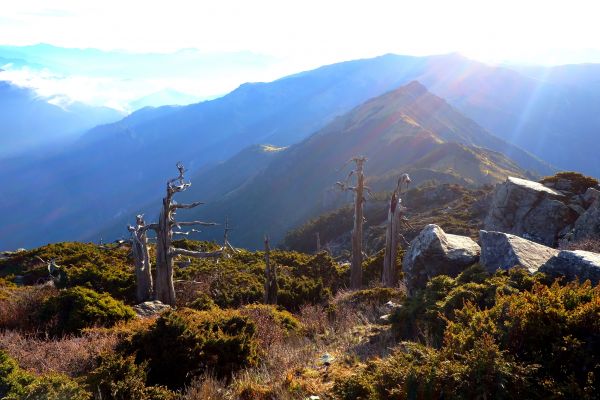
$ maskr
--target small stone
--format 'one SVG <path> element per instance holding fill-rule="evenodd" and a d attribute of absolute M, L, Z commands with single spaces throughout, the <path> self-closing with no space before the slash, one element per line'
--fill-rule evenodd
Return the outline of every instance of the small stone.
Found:
<path fill-rule="evenodd" d="M 149 301 L 138 304 L 133 306 L 134 310 L 140 318 L 144 318 L 153 317 L 158 315 L 167 310 L 171 309 L 171 306 L 163 303 L 158 300 L 152 300 L 154 301 Z"/>

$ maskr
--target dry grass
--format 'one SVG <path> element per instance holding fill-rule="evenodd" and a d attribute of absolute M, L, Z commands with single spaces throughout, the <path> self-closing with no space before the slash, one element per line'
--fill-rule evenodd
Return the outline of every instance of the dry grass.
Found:
<path fill-rule="evenodd" d="M 562 245 L 559 247 L 563 250 L 581 250 L 593 252 L 600 253 L 600 239 L 596 238 L 591 238 L 573 242 L 569 242 Z"/>
<path fill-rule="evenodd" d="M 220 399 L 293 400 L 306 398 L 311 395 L 318 395 L 322 399 L 330 399 L 330 390 L 336 377 L 351 373 L 357 366 L 370 359 L 386 355 L 394 341 L 388 326 L 373 324 L 384 312 L 382 307 L 372 304 L 352 304 L 347 301 L 350 291 L 336 296 L 329 307 L 314 305 L 303 306 L 296 316 L 303 324 L 303 334 L 295 336 L 283 336 L 278 333 L 270 336 L 265 333 L 270 327 L 267 320 L 258 324 L 265 343 L 263 361 L 260 367 L 242 371 L 234 375 L 228 384 L 217 380 L 209 374 L 194 380 L 182 395 L 181 400 Z M 320 358 L 324 353 L 328 353 L 335 359 L 329 368 L 321 363 Z"/>
<path fill-rule="evenodd" d="M 37 335 L 21 333 L 17 331 L 5 331 L 0 334 L 0 349 L 4 350 L 17 361 L 22 368 L 41 374 L 52 372 L 64 373 L 72 377 L 80 376 L 95 367 L 97 358 L 100 354 L 114 351 L 118 341 L 117 336 L 92 332 L 87 332 L 80 336 L 73 336 L 63 337 L 59 339 L 41 338 Z"/>
<path fill-rule="evenodd" d="M 54 285 L 44 285 L 19 287 L 0 287 L 0 330 L 5 329 L 17 329 L 27 331 L 32 331 L 41 328 L 36 325 L 35 316 L 44 301 L 49 297 L 56 295 L 58 292 Z"/>

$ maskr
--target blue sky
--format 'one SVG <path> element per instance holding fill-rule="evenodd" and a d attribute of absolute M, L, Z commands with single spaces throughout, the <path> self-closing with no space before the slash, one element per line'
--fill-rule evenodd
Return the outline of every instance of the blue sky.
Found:
<path fill-rule="evenodd" d="M 590 0 L 553 1 L 521 0 L 486 1 L 468 0 L 371 1 L 307 0 L 202 1 L 108 0 L 56 0 L 48 1 L 21 0 L 3 2 L 0 12 L 0 45 L 29 45 L 42 42 L 65 47 L 93 48 L 131 52 L 160 52 L 167 53 L 190 48 L 207 55 L 246 52 L 271 61 L 259 69 L 239 66 L 239 70 L 206 80 L 199 77 L 176 83 L 176 76 L 168 86 L 180 90 L 188 88 L 200 96 L 211 96 L 230 90 L 244 81 L 271 80 L 284 75 L 330 63 L 391 53 L 421 55 L 455 52 L 489 63 L 563 64 L 567 63 L 600 62 L 600 26 L 597 22 L 600 5 Z M 39 86 L 57 71 L 47 71 L 44 79 L 30 76 L 32 71 L 20 71 L 19 77 L 14 70 L 11 79 Z M 152 86 L 153 90 L 167 84 L 163 76 L 162 84 L 150 85 L 138 82 L 138 86 Z M 130 97 L 143 95 L 142 91 L 129 88 Z M 72 86 L 80 88 L 82 79 L 91 77 L 84 75 Z M 85 97 L 82 89 L 76 97 Z"/>

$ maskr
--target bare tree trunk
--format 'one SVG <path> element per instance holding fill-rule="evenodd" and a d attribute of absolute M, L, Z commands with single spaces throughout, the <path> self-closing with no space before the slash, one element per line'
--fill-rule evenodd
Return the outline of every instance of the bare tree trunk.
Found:
<path fill-rule="evenodd" d="M 352 233 L 352 250 L 351 273 L 351 289 L 360 289 L 362 285 L 362 254 L 363 232 L 363 223 L 364 217 L 363 213 L 364 193 L 364 178 L 363 167 L 366 160 L 364 157 L 354 159 L 356 165 L 357 187 L 356 185 L 355 196 L 354 225 Z"/>
<path fill-rule="evenodd" d="M 130 226 L 129 229 L 132 235 L 132 253 L 134 260 L 136 283 L 136 298 L 139 303 L 147 301 L 151 299 L 153 295 L 153 286 L 151 270 L 149 253 L 147 237 L 144 220 L 142 215 L 138 215 L 136 221 L 136 227 Z"/>
<path fill-rule="evenodd" d="M 156 250 L 156 277 L 154 298 L 166 304 L 175 305 L 175 293 L 173 281 L 173 259 L 171 253 L 172 234 L 170 220 L 171 222 L 171 213 L 170 206 L 172 194 L 169 186 L 167 189 L 167 195 L 163 200 L 163 206 L 159 218 L 158 226 L 156 231 L 157 235 Z"/>
<path fill-rule="evenodd" d="M 222 257 L 224 248 L 211 252 L 205 252 L 174 248 L 172 246 L 172 239 L 174 234 L 188 235 L 192 232 L 198 232 L 194 229 L 186 232 L 178 231 L 174 233 L 173 228 L 177 228 L 193 226 L 213 226 L 217 224 L 211 222 L 195 221 L 185 221 L 181 222 L 175 221 L 175 215 L 178 209 L 190 209 L 202 204 L 200 201 L 188 204 L 179 204 L 173 200 L 173 195 L 190 187 L 191 183 L 184 181 L 185 167 L 178 161 L 177 166 L 179 173 L 178 177 L 171 179 L 167 182 L 166 195 L 163 199 L 163 204 L 158 223 L 143 225 L 143 220 L 137 230 L 144 233 L 149 229 L 155 230 L 157 236 L 156 251 L 156 276 L 154 288 L 154 299 L 170 305 L 175 305 L 175 294 L 173 278 L 173 268 L 174 258 L 180 255 L 197 258 Z M 150 270 L 148 261 L 148 271 Z"/>
<path fill-rule="evenodd" d="M 393 192 L 389 207 L 386 234 L 386 243 L 382 276 L 382 283 L 384 287 L 395 287 L 397 284 L 397 275 L 396 270 L 397 260 L 398 238 L 399 212 L 397 214 L 398 204 L 397 192 Z"/>
<path fill-rule="evenodd" d="M 408 174 L 402 174 L 399 179 L 396 188 L 392 194 L 389 205 L 386 235 L 386 243 L 382 276 L 382 283 L 384 287 L 395 287 L 398 283 L 396 270 L 398 250 L 398 239 L 401 237 L 400 232 L 400 225 L 402 221 L 402 213 L 405 209 L 402 205 L 400 196 L 402 185 L 404 184 L 408 185 L 411 181 Z"/>
<path fill-rule="evenodd" d="M 316 234 L 316 251 L 318 254 L 321 250 L 320 234 L 318 231 Z"/>
<path fill-rule="evenodd" d="M 265 249 L 265 283 L 264 304 L 277 304 L 277 295 L 278 287 L 275 266 L 271 266 L 270 261 L 270 252 L 269 239 L 267 235 L 265 235 L 265 241 L 264 239 Z"/>

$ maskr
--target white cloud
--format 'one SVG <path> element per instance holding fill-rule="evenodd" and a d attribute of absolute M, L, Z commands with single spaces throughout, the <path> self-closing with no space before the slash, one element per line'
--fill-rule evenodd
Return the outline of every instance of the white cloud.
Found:
<path fill-rule="evenodd" d="M 0 15 L 21 21 L 19 26 L 0 26 L 0 37 L 23 43 L 47 42 L 70 47 L 122 48 L 135 51 L 170 51 L 191 46 L 206 51 L 234 51 L 247 50 L 296 60 L 309 58 L 313 62 L 321 63 L 391 52 L 415 54 L 425 54 L 458 51 L 484 58 L 503 58 L 553 50 L 574 49 L 599 49 L 600 27 L 595 21 L 600 7 L 592 0 L 551 1 L 523 0 L 490 1 L 480 0 L 422 0 L 418 1 L 396 0 L 373 0 L 369 2 L 352 0 L 302 1 L 259 0 L 251 1 L 222 0 L 215 2 L 184 0 L 161 1 L 119 0 L 88 1 L 70 0 L 56 0 L 49 11 L 45 1 L 22 0 L 3 4 Z"/>
<path fill-rule="evenodd" d="M 35 88 L 43 95 L 64 95 L 76 100 L 125 108 L 131 100 L 168 87 L 202 97 L 225 93 L 245 81 L 271 80 L 286 74 L 340 61 L 389 53 L 420 55 L 459 51 L 468 56 L 488 62 L 522 62 L 535 63 L 600 62 L 600 26 L 596 20 L 600 7 L 594 0 L 554 0 L 487 0 L 371 0 L 319 0 L 288 1 L 274 0 L 221 0 L 217 2 L 190 0 L 159 1 L 155 0 L 53 0 L 51 7 L 43 0 L 20 0 L 16 2 L 3 2 L 0 12 L 0 38 L 16 46 L 44 42 L 66 47 L 113 49 L 124 49 L 131 52 L 170 52 L 185 48 L 195 48 L 207 53 L 247 51 L 272 56 L 273 60 L 252 70 L 243 65 L 219 74 L 180 77 L 175 69 L 171 78 L 147 77 L 125 80 L 113 75 L 105 77 L 78 75 L 64 77 L 48 71 L 12 70 L 5 73 L 14 82 Z"/>

